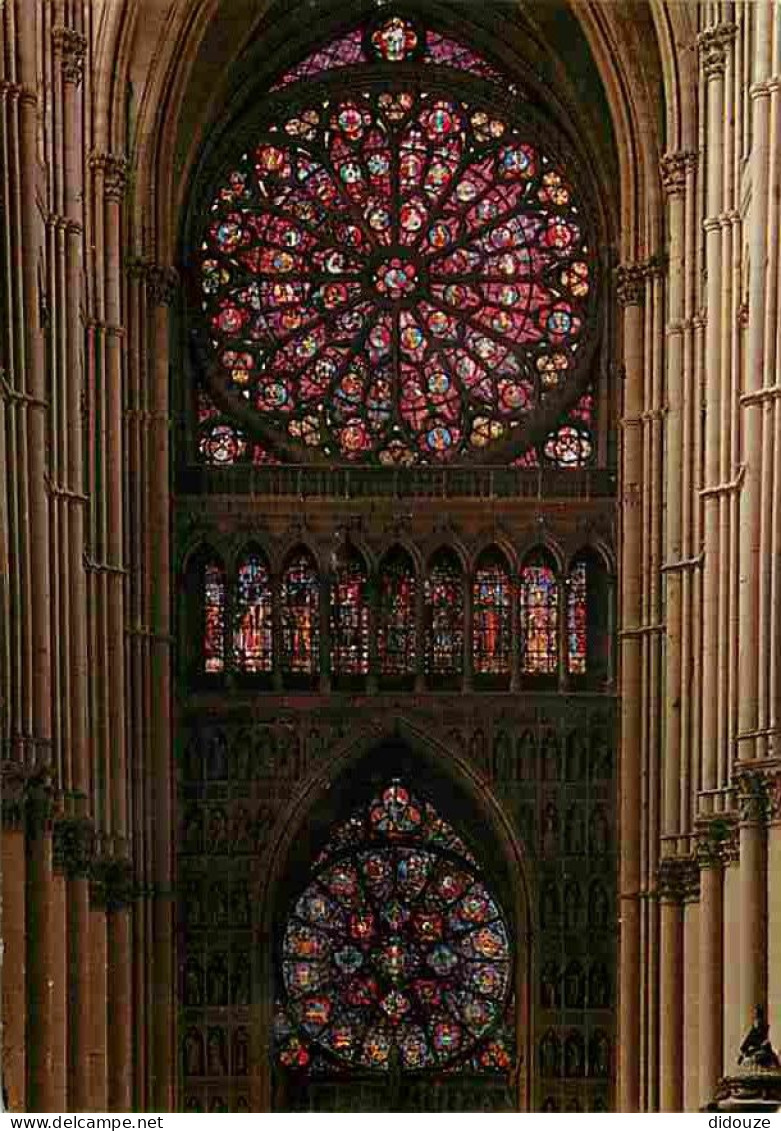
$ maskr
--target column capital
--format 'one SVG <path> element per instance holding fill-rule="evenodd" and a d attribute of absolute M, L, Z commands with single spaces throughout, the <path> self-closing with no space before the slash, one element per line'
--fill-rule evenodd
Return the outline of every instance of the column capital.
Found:
<path fill-rule="evenodd" d="M 87 41 L 84 35 L 72 28 L 64 26 L 54 26 L 52 30 L 52 41 L 55 57 L 59 58 L 64 80 L 78 87 L 83 77 L 84 61 L 87 49 Z"/>
<path fill-rule="evenodd" d="M 766 774 L 762 769 L 752 768 L 738 769 L 733 780 L 733 786 L 736 792 L 739 810 L 740 825 L 754 825 L 763 824 L 767 821 L 769 813 L 769 799 Z"/>
<path fill-rule="evenodd" d="M 705 30 L 699 34 L 697 41 L 704 72 L 708 79 L 714 78 L 724 74 L 726 63 L 726 55 L 727 49 L 734 40 L 737 32 L 736 25 L 731 23 L 721 23 Z"/>
<path fill-rule="evenodd" d="M 661 861 L 657 871 L 657 893 L 660 899 L 669 903 L 683 904 L 684 902 L 695 901 L 699 898 L 699 868 L 695 858 L 689 856 L 668 858 Z"/>
<path fill-rule="evenodd" d="M 127 186 L 128 174 L 128 161 L 124 155 L 105 152 L 93 152 L 90 157 L 89 162 L 91 169 L 102 176 L 104 193 L 107 199 L 115 201 L 120 201 L 124 195 Z"/>
<path fill-rule="evenodd" d="M 669 197 L 683 194 L 685 190 L 686 176 L 691 169 L 696 168 L 697 162 L 697 154 L 691 151 L 665 152 L 660 161 L 660 174 L 664 190 Z"/>
<path fill-rule="evenodd" d="M 644 301 L 646 276 L 641 264 L 631 263 L 618 267 L 615 272 L 616 286 L 616 293 L 619 305 L 623 307 L 642 305 Z"/>
<path fill-rule="evenodd" d="M 97 855 L 92 862 L 90 870 L 90 901 L 95 906 L 110 911 L 122 910 L 133 900 L 135 892 L 132 864 L 128 859 L 103 855 L 103 846 L 99 846 Z"/>
<path fill-rule="evenodd" d="M 29 773 L 22 764 L 12 761 L 3 763 L 1 775 L 0 794 L 2 798 L 2 825 L 4 829 L 12 831 L 24 831 L 26 798 Z"/>
<path fill-rule="evenodd" d="M 96 838 L 93 822 L 85 818 L 64 818 L 55 821 L 53 833 L 53 863 L 55 871 L 66 874 L 69 878 L 85 878 L 89 877 L 94 856 Z"/>
<path fill-rule="evenodd" d="M 147 276 L 147 288 L 150 301 L 156 306 L 170 306 L 173 301 L 179 286 L 179 275 L 175 268 L 156 265 L 149 265 Z"/>
<path fill-rule="evenodd" d="M 696 856 L 700 869 L 724 867 L 738 858 L 739 850 L 736 819 L 731 816 L 721 816 L 703 819 L 697 823 Z"/>

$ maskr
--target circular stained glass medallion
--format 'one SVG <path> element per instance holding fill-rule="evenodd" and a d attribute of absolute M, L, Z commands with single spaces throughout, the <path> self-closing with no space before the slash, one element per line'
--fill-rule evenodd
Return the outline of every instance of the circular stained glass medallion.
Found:
<path fill-rule="evenodd" d="M 409 86 L 376 88 L 368 82 L 360 91 L 338 98 L 311 95 L 304 104 L 280 103 L 274 125 L 261 135 L 217 191 L 204 237 L 199 269 L 203 311 L 223 384 L 256 414 L 260 426 L 284 431 L 289 440 L 334 458 L 385 463 L 444 462 L 507 440 L 582 370 L 591 336 L 595 284 L 592 248 L 585 211 L 565 171 L 524 125 L 476 100 Z M 389 60 L 413 48 L 414 26 L 391 18 L 373 31 L 374 49 Z"/>
<path fill-rule="evenodd" d="M 444 1069 L 480 1052 L 502 1021 L 510 990 L 511 960 L 508 928 L 502 912 L 465 844 L 429 803 L 419 801 L 403 782 L 393 781 L 364 809 L 335 831 L 327 849 L 320 855 L 309 883 L 294 904 L 284 933 L 282 967 L 287 1013 L 295 1028 L 295 1041 L 315 1048 L 340 1065 L 387 1072 L 394 1062 L 407 1070 Z"/>

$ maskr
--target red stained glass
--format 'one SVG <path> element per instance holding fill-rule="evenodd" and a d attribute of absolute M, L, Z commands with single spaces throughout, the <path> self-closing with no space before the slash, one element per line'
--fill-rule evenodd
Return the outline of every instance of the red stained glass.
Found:
<path fill-rule="evenodd" d="M 494 551 L 483 556 L 477 566 L 473 583 L 473 664 L 475 675 L 509 675 L 511 660 L 511 586 L 509 572 L 502 555 Z"/>
<path fill-rule="evenodd" d="M 532 561 L 522 568 L 520 582 L 520 621 L 522 652 L 521 663 L 523 673 L 535 675 L 553 675 L 557 673 L 559 661 L 558 643 L 559 605 L 557 576 L 550 565 L 541 558 Z"/>
<path fill-rule="evenodd" d="M 352 553 L 346 562 L 337 567 L 332 582 L 330 617 L 331 647 L 331 667 L 334 676 L 365 676 L 369 669 L 369 625 L 368 580 L 365 565 L 357 553 Z"/>
<path fill-rule="evenodd" d="M 446 550 L 439 553 L 432 562 L 425 584 L 425 593 L 427 624 L 426 653 L 426 672 L 433 676 L 450 676 L 460 674 L 463 670 L 464 630 L 464 581 L 461 566 L 455 554 Z"/>
<path fill-rule="evenodd" d="M 302 550 L 293 555 L 283 572 L 280 590 L 282 660 L 283 670 L 292 675 L 313 676 L 318 672 L 320 648 L 320 597 L 319 578 L 315 562 L 309 552 Z"/>
<path fill-rule="evenodd" d="M 224 672 L 225 668 L 226 587 L 225 573 L 221 566 L 210 562 L 204 568 L 203 603 L 204 623 L 203 652 L 205 673 L 216 674 Z"/>
<path fill-rule="evenodd" d="M 235 616 L 234 647 L 237 670 L 250 674 L 271 673 L 273 664 L 273 617 L 271 583 L 268 568 L 259 554 L 251 552 L 239 565 Z"/>
<path fill-rule="evenodd" d="M 588 626 L 587 605 L 587 567 L 585 562 L 581 561 L 574 564 L 570 572 L 567 583 L 567 630 L 568 652 L 568 671 L 574 675 L 585 675 L 587 670 L 587 630 Z"/>
<path fill-rule="evenodd" d="M 242 432 L 231 424 L 221 422 L 204 426 L 201 430 L 199 442 L 199 456 L 206 464 L 218 467 L 232 466 L 243 459 L 246 454 L 247 446 L 246 440 Z"/>
<path fill-rule="evenodd" d="M 401 677 L 414 674 L 416 659 L 416 578 L 413 563 L 405 552 L 399 549 L 387 555 L 381 567 L 379 589 L 378 654 L 381 675 L 391 677 Z"/>
<path fill-rule="evenodd" d="M 217 193 L 205 235 L 201 271 L 205 318 L 227 388 L 263 426 L 274 425 L 291 440 L 341 460 L 397 464 L 443 462 L 508 439 L 582 366 L 593 299 L 593 269 L 583 209 L 566 175 L 524 126 L 486 103 L 367 80 L 364 88 L 340 99 L 315 96 L 278 114 Z M 375 26 L 372 50 L 390 63 L 419 51 L 421 34 L 414 23 L 392 16 Z M 247 440 L 219 421 L 202 441 L 208 461 L 227 465 L 244 458 Z M 584 440 L 562 432 L 551 457 L 564 467 L 585 459 Z M 468 58 L 438 39 L 439 61 Z"/>
<path fill-rule="evenodd" d="M 510 1003 L 511 969 L 509 932 L 502 910 L 483 879 L 474 856 L 430 802 L 419 799 L 402 781 L 392 781 L 368 804 L 335 830 L 317 859 L 307 886 L 291 907 L 282 945 L 282 974 L 286 1001 L 275 1022 L 277 1055 L 282 1066 L 305 1066 L 302 1050 L 325 1057 L 324 1067 L 337 1070 L 347 1067 L 387 1072 L 396 1064 L 403 1070 L 508 1072 L 514 1058 L 503 1027 Z"/>

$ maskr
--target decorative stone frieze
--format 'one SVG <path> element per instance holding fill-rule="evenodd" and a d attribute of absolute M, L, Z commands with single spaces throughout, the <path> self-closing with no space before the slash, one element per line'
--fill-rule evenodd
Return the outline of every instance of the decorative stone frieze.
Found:
<path fill-rule="evenodd" d="M 766 775 L 762 770 L 752 768 L 738 771 L 734 780 L 734 786 L 736 791 L 741 824 L 763 824 L 767 821 L 770 809 Z"/>
<path fill-rule="evenodd" d="M 72 28 L 61 26 L 57 26 L 52 29 L 52 40 L 55 56 L 59 58 L 62 69 L 63 77 L 66 82 L 78 86 L 83 77 L 84 61 L 87 49 L 87 41 L 84 35 Z"/>
<path fill-rule="evenodd" d="M 4 830 L 23 831 L 25 824 L 25 809 L 28 775 L 23 766 L 16 762 L 6 762 L 2 768 L 2 782 L 0 786 L 2 799 L 2 823 Z"/>
<path fill-rule="evenodd" d="M 646 272 L 643 264 L 634 263 L 618 267 L 615 272 L 616 284 L 616 293 L 619 304 L 623 307 L 642 304 L 644 300 L 646 283 Z"/>

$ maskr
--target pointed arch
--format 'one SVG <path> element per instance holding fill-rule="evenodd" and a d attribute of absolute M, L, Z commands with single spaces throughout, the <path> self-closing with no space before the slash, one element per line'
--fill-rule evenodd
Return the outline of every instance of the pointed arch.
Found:
<path fill-rule="evenodd" d="M 331 671 L 335 678 L 349 678 L 368 676 L 370 651 L 369 575 L 365 559 L 356 547 L 350 543 L 344 556 L 333 571 L 330 599 L 330 629 Z"/>
<path fill-rule="evenodd" d="M 279 595 L 281 656 L 280 663 L 283 676 L 313 678 L 317 675 L 320 663 L 320 621 L 321 611 L 320 577 L 316 560 L 311 550 L 303 544 L 291 549 L 282 566 Z"/>
<path fill-rule="evenodd" d="M 555 562 L 549 551 L 542 546 L 531 551 L 525 559 L 520 572 L 519 599 L 521 653 L 521 672 L 527 676 L 555 676 L 559 669 L 559 621 L 560 613 L 559 586 Z"/>
<path fill-rule="evenodd" d="M 233 654 L 236 667 L 239 672 L 249 675 L 271 674 L 273 667 L 274 658 L 273 635 L 273 600 L 269 562 L 264 552 L 256 544 L 246 548 L 238 560 L 237 567 L 236 595 L 233 616 Z"/>
<path fill-rule="evenodd" d="M 473 670 L 476 676 L 510 676 L 512 640 L 511 626 L 512 606 L 512 588 L 510 568 L 506 556 L 495 544 L 483 550 L 476 562 L 472 584 L 472 656 Z"/>
<path fill-rule="evenodd" d="M 419 643 L 417 637 L 417 611 L 418 579 L 414 562 L 409 552 L 397 544 L 390 548 L 381 561 L 378 573 L 378 612 L 377 641 L 379 673 L 382 678 L 399 679 L 415 675 Z"/>
<path fill-rule="evenodd" d="M 442 547 L 431 556 L 425 582 L 426 634 L 426 673 L 433 680 L 458 678 L 463 672 L 465 622 L 464 575 L 461 563 L 455 551 L 449 547 Z"/>

